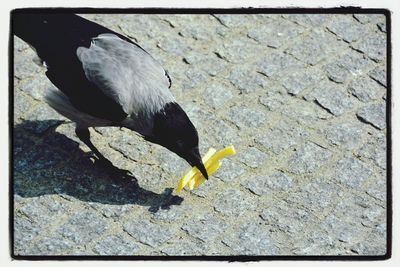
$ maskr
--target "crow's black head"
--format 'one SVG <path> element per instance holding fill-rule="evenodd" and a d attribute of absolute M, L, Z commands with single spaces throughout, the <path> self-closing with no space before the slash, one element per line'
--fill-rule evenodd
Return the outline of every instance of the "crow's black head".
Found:
<path fill-rule="evenodd" d="M 197 131 L 192 123 L 184 111 L 177 103 L 172 102 L 165 105 L 163 109 L 158 112 L 154 115 L 154 125 L 152 133 L 152 136 L 144 137 L 150 141 L 156 143 L 165 147 L 187 161 L 191 166 L 195 166 L 200 170 L 204 177 L 208 179 L 208 174 L 202 162 L 198 146 L 199 140 Z"/>

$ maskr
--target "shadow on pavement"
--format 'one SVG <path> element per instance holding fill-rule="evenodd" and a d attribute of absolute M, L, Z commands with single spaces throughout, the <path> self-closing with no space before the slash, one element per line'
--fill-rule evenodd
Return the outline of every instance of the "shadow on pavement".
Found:
<path fill-rule="evenodd" d="M 59 194 L 72 197 L 87 202 L 94 202 L 114 205 L 135 204 L 149 207 L 149 212 L 155 212 L 161 209 L 168 209 L 173 205 L 180 205 L 184 198 L 172 194 L 173 188 L 166 188 L 163 193 L 159 194 L 140 187 L 135 176 L 127 175 L 117 177 L 108 173 L 103 167 L 90 160 L 92 154 L 83 152 L 79 147 L 78 143 L 55 131 L 55 127 L 64 122 L 55 120 L 47 120 L 45 121 L 26 121 L 15 126 L 13 130 L 13 151 L 14 159 L 12 163 L 13 171 L 13 183 L 14 193 L 23 197 L 36 197 L 51 194 Z M 158 176 L 153 179 L 160 179 Z"/>

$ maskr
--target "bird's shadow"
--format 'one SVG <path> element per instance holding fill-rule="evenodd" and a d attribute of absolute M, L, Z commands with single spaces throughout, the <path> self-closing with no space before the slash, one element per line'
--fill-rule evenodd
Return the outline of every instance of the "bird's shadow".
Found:
<path fill-rule="evenodd" d="M 58 194 L 75 198 L 81 201 L 115 205 L 135 204 L 148 207 L 149 212 L 156 212 L 160 209 L 168 209 L 173 205 L 180 205 L 184 198 L 172 194 L 172 188 L 167 188 L 160 194 L 145 189 L 139 186 L 136 177 L 127 174 L 123 177 L 110 174 L 101 166 L 90 160 L 90 153 L 86 153 L 81 150 L 78 143 L 55 131 L 56 127 L 63 122 L 56 120 L 46 120 L 44 121 L 26 121 L 14 126 L 12 150 L 13 159 L 11 164 L 13 169 L 12 182 L 14 194 L 24 197 L 35 197 L 52 194 Z"/>

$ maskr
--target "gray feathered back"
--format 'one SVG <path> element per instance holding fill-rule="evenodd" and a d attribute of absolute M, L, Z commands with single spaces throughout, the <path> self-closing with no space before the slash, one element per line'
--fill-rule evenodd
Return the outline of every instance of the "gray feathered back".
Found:
<path fill-rule="evenodd" d="M 138 117 L 147 116 L 161 109 L 167 103 L 175 101 L 169 89 L 169 80 L 160 64 L 147 53 L 139 47 L 121 39 L 113 34 L 102 34 L 93 39 L 90 48 L 80 47 L 77 50 L 77 55 L 82 63 L 86 77 L 108 96 L 120 104 L 125 112 L 133 117 Z"/>

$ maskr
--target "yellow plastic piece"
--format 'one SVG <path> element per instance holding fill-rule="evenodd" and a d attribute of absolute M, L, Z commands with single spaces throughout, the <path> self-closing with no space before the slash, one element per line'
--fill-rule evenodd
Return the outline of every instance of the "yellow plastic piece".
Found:
<path fill-rule="evenodd" d="M 214 148 L 210 148 L 209 150 L 202 159 L 203 163 L 204 164 L 208 174 L 210 176 L 216 171 L 217 171 L 222 164 L 219 160 L 227 156 L 236 154 L 235 148 L 231 145 L 217 152 Z M 179 182 L 175 190 L 179 193 L 187 184 L 189 190 L 193 190 L 194 188 L 198 188 L 206 179 L 197 168 L 198 167 L 194 167 L 187 172 Z"/>

